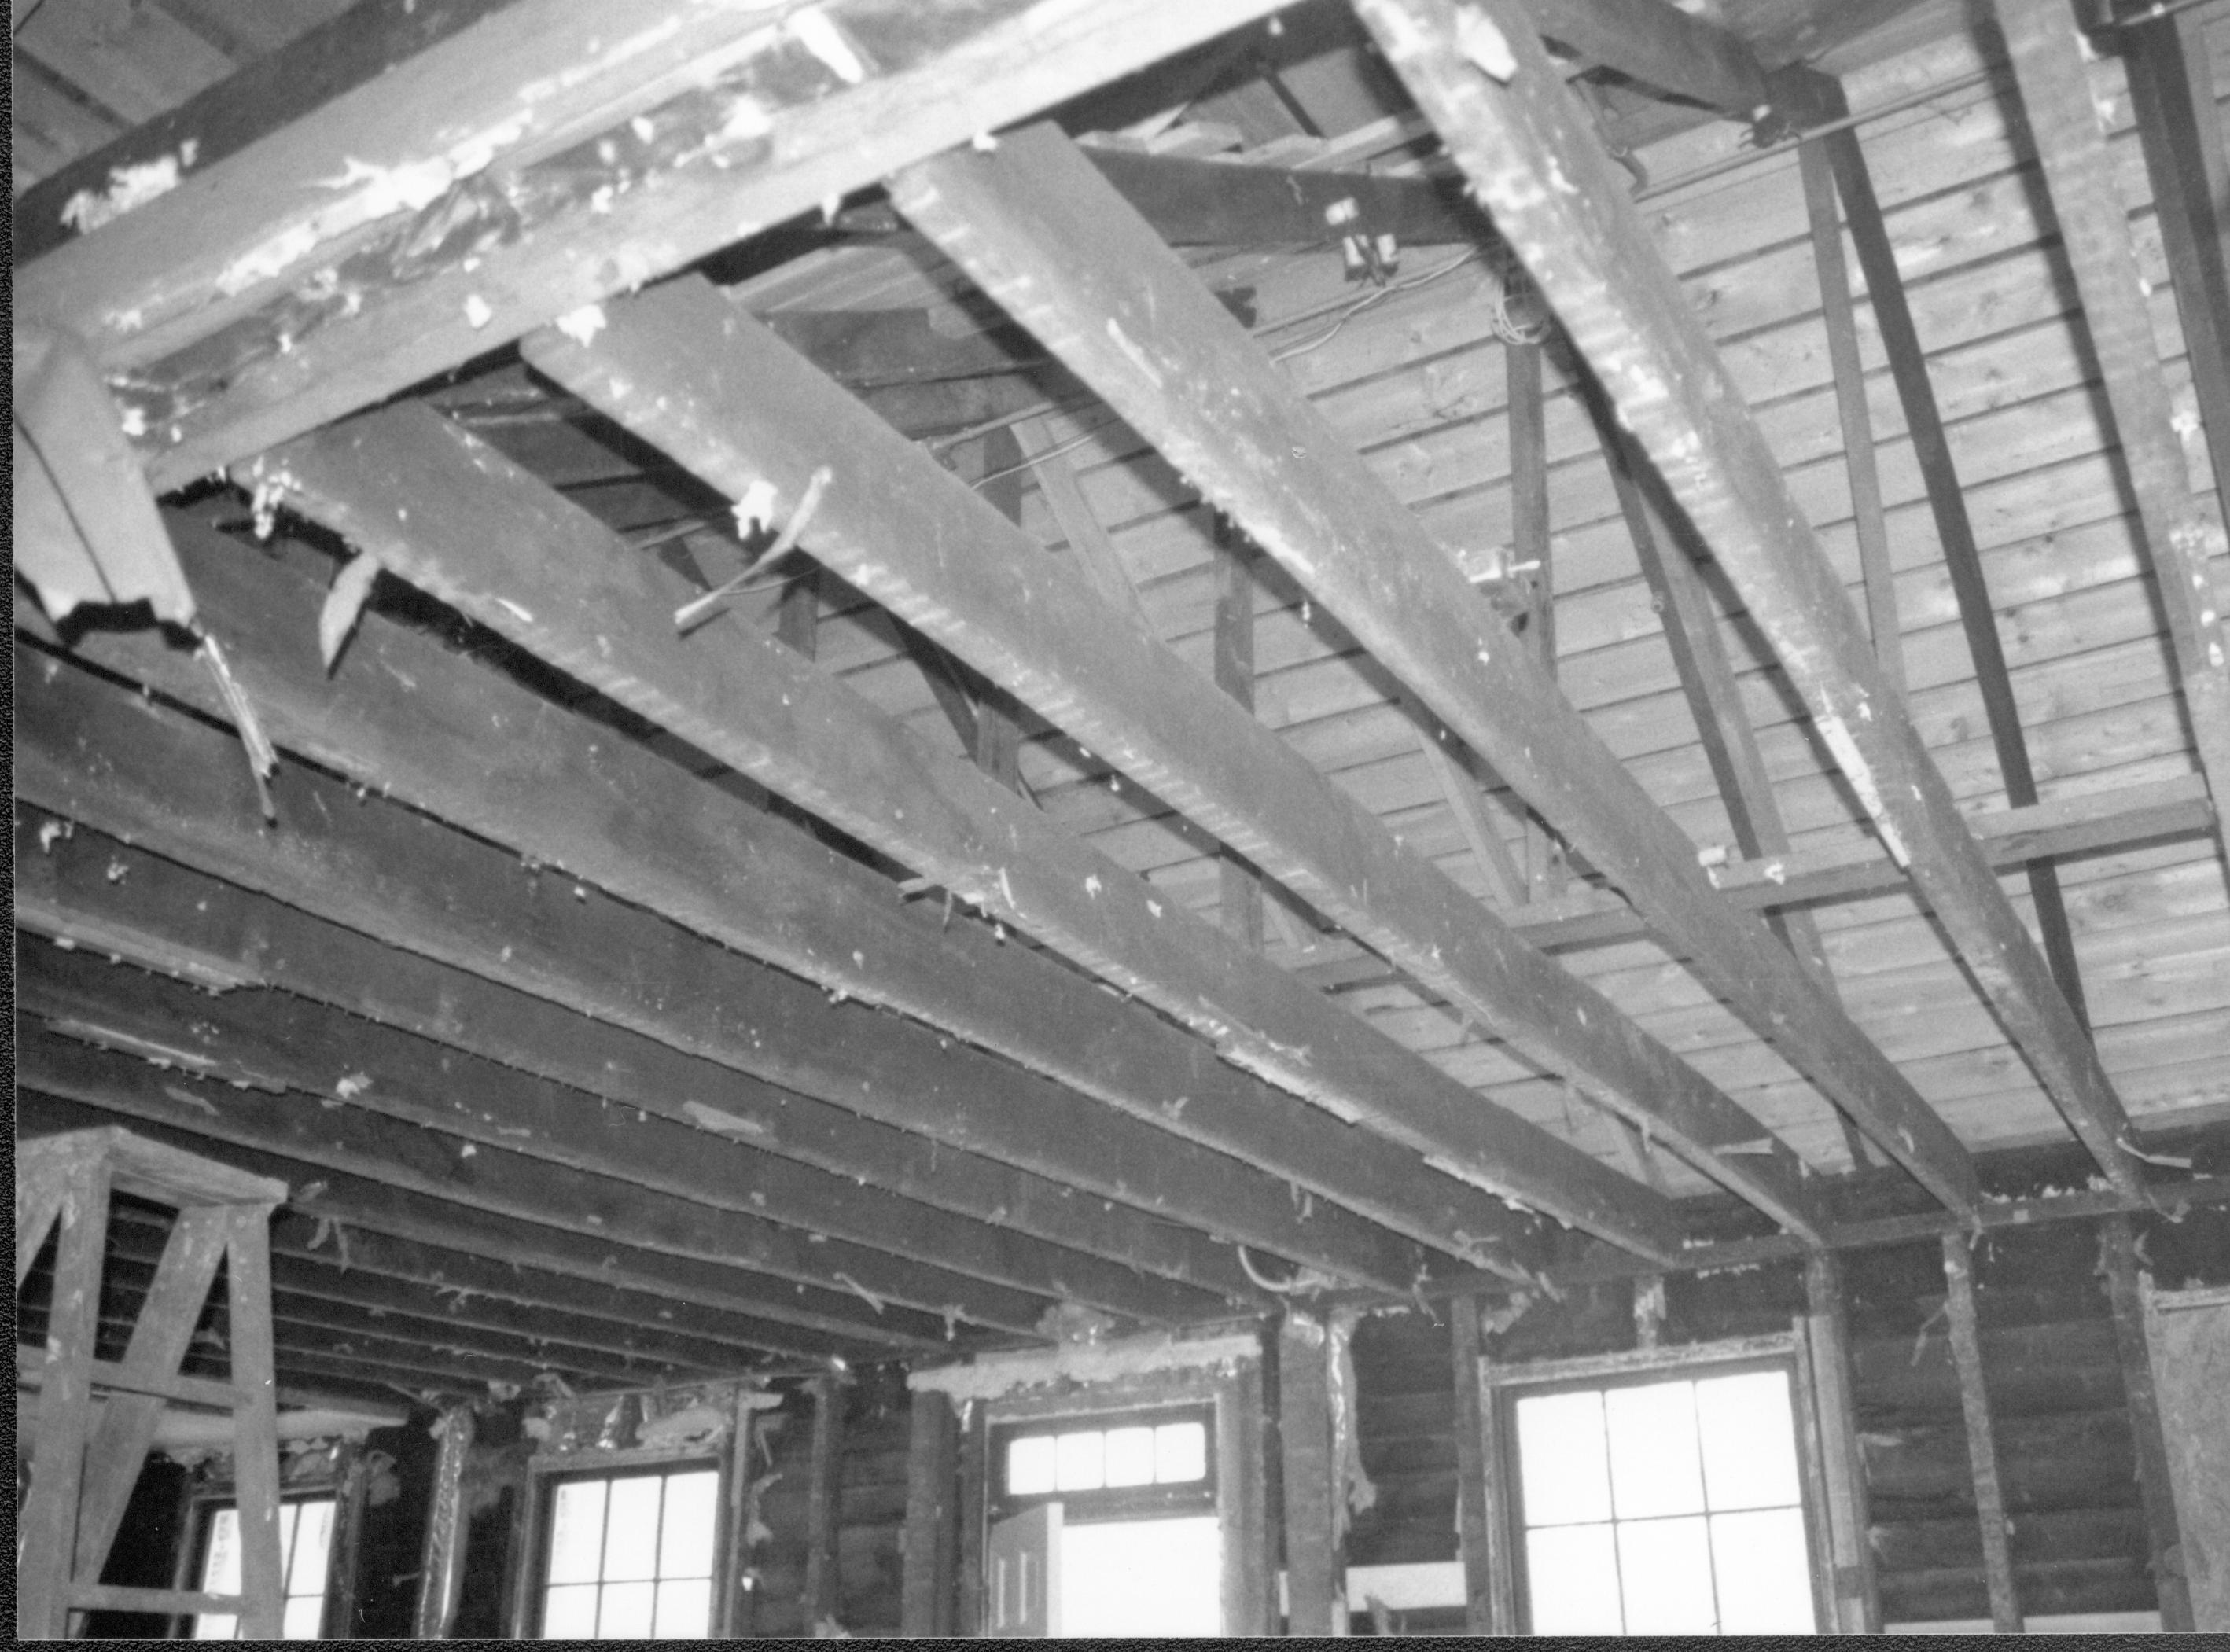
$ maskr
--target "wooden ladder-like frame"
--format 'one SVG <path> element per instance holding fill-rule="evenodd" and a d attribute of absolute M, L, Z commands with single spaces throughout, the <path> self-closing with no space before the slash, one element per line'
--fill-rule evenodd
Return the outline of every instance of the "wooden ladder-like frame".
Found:
<path fill-rule="evenodd" d="M 44 1352 L 18 1346 L 18 1386 L 39 1385 L 29 1492 L 22 1513 L 17 1571 L 17 1633 L 25 1639 L 65 1636 L 73 1612 L 96 1610 L 236 1614 L 245 1638 L 277 1639 L 284 1611 L 275 1384 L 270 1299 L 268 1220 L 289 1192 L 285 1183 L 255 1176 L 110 1126 L 18 1143 L 16 1164 L 16 1275 L 18 1290 L 52 1229 L 61 1226 Z M 241 1595 L 102 1585 L 100 1578 L 163 1411 L 171 1403 L 233 1413 L 242 1555 Z M 111 1196 L 119 1192 L 174 1206 L 179 1213 L 120 1361 L 95 1357 Z M 190 1376 L 180 1370 L 220 1262 L 226 1266 L 232 1372 L 227 1380 Z"/>

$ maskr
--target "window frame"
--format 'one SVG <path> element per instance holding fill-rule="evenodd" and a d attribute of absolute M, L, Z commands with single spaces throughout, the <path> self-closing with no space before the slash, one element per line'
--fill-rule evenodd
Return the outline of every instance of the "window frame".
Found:
<path fill-rule="evenodd" d="M 1479 1372 L 1480 1415 L 1492 1463 L 1488 1513 L 1505 1539 L 1494 1547 L 1493 1564 L 1507 1569 L 1507 1597 L 1516 1607 L 1516 1634 L 1533 1635 L 1520 1458 L 1516 1422 L 1516 1401 L 1526 1397 L 1606 1390 L 1776 1370 L 1787 1372 L 1809 1585 L 1816 1635 L 1834 1633 L 1826 1481 L 1821 1450 L 1818 1401 L 1807 1340 L 1789 1333 L 1525 1364 L 1498 1365 L 1482 1357 Z"/>
<path fill-rule="evenodd" d="M 1221 1487 L 1216 1407 L 1212 1400 L 1172 1401 L 1078 1415 L 1036 1418 L 1003 1417 L 989 1423 L 985 1483 L 988 1520 L 996 1522 L 1045 1502 L 1062 1502 L 1065 1525 L 1140 1520 L 1217 1512 Z M 1064 1425 L 1097 1431 L 1198 1420 L 1205 1429 L 1205 1472 L 1199 1481 L 1092 1489 L 1016 1494 L 1005 1491 L 1006 1449 L 1015 1437 L 1062 1432 Z"/>
<path fill-rule="evenodd" d="M 1004 1514 L 999 1489 L 1002 1474 L 993 1443 L 1002 1430 L 1067 1423 L 1102 1429 L 1157 1413 L 1208 1413 L 1213 1502 L 1190 1507 L 1085 1513 L 1077 1523 L 1214 1513 L 1222 1542 L 1222 1635 L 1244 1637 L 1270 1633 L 1274 1622 L 1276 1576 L 1269 1563 L 1262 1371 L 1259 1354 L 1213 1365 L 1182 1367 L 1082 1384 L 1052 1392 L 1026 1388 L 971 1402 L 975 1415 L 966 1442 L 964 1476 L 972 1492 L 963 1514 L 974 1528 L 964 1536 L 962 1557 L 980 1606 L 989 1584 L 983 1575 L 989 1525 Z M 1080 1494 L 1056 1494 L 1026 1498 L 1015 1509 L 1043 1502 L 1068 1502 Z"/>
<path fill-rule="evenodd" d="M 317 1631 L 308 1639 L 334 1639 L 332 1621 L 344 1562 L 352 1564 L 353 1555 L 343 1556 L 343 1544 L 352 1543 L 349 1500 L 345 1485 L 317 1483 L 286 1489 L 280 1500 L 282 1506 L 329 1501 L 333 1507 Z M 190 1498 L 185 1543 L 182 1546 L 177 1588 L 199 1592 L 219 1512 L 238 1508 L 237 1488 L 227 1485 L 195 1492 Z M 176 1617 L 173 1632 L 181 1638 L 194 1639 L 200 1617 L 230 1614 L 189 1612 Z M 282 1569 L 290 1568 L 291 1558 L 282 1548 Z M 282 1629 L 285 1601 L 292 1597 L 281 1593 Z"/>
<path fill-rule="evenodd" d="M 558 1488 L 565 1483 L 591 1481 L 608 1481 L 706 1471 L 715 1474 L 715 1515 L 706 1639 L 721 1639 L 729 1633 L 728 1604 L 733 1565 L 731 1552 L 731 1464 L 726 1451 L 678 1453 L 657 1449 L 576 1452 L 549 1462 L 531 1465 L 526 1565 L 520 1568 L 526 1586 L 514 1620 L 521 1639 L 545 1641 L 544 1626 Z"/>

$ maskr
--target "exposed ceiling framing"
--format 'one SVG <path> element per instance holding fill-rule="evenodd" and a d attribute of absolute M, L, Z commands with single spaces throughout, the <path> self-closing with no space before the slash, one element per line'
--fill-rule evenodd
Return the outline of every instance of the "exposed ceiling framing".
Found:
<path fill-rule="evenodd" d="M 1318 1287 L 1353 1299 L 1724 1263 L 2011 1219 L 1986 1171 L 1998 1145 L 2079 1141 L 2096 1169 L 2085 1212 L 2219 1196 L 2149 1134 L 2230 1120 L 2230 907 L 2215 802 L 2230 762 L 2220 467 L 2230 425 L 2220 177 L 2230 5 L 2102 29 L 2090 64 L 2059 0 L 1997 0 L 2001 38 L 1954 5 L 1608 0 L 1202 1 L 655 8 L 633 29 L 588 0 L 265 0 L 234 18 L 184 0 L 51 0 L 16 19 L 16 348 L 78 350 L 114 402 L 212 652 L 118 612 L 53 623 L 19 592 L 15 692 L 19 1134 L 116 1122 L 288 1183 L 272 1250 L 281 1373 L 326 1395 L 919 1360 L 1033 1338 L 1063 1305 L 1139 1326 L 1211 1323 Z M 160 1220 L 127 1207 L 104 1313 L 122 1326 L 163 1251 Z M 83 207 L 168 158 L 168 185 L 81 235 Z M 245 720 L 281 762 L 251 773 Z"/>

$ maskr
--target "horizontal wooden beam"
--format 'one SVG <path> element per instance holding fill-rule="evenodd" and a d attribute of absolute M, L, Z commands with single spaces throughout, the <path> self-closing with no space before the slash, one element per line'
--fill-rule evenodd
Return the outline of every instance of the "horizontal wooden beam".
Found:
<path fill-rule="evenodd" d="M 1150 154 L 1094 144 L 1083 145 L 1083 152 L 1101 174 L 1170 244 L 1266 247 L 1337 243 L 1348 235 L 1394 236 L 1401 244 L 1476 243 L 1492 238 L 1492 226 L 1457 185 L 1446 178 L 1387 177 L 1369 173 L 1255 165 L 1242 161 Z"/>
<path fill-rule="evenodd" d="M 313 1166 L 255 1140 L 230 1140 L 204 1128 L 220 1121 L 168 1093 L 193 1087 L 141 1061 L 102 1052 L 34 1027 L 25 1029 L 18 1055 L 19 1127 L 26 1136 L 126 1121 L 136 1134 L 206 1155 L 213 1140 L 224 1140 L 224 1162 L 292 1179 L 292 1211 L 334 1224 L 334 1245 L 364 1230 L 510 1265 L 656 1296 L 686 1314 L 700 1307 L 726 1317 L 727 1325 L 749 1326 L 755 1345 L 772 1352 L 822 1360 L 831 1353 L 868 1358 L 950 1352 L 939 1326 L 931 1336 L 883 1322 L 856 1300 L 832 1317 L 792 1309 L 744 1274 L 583 1238 L 570 1229 L 511 1218 L 474 1203 L 438 1198 L 349 1171 Z"/>
<path fill-rule="evenodd" d="M 1899 696 L 1885 679 L 1847 596 L 1789 491 L 1782 468 L 1590 126 L 1510 3 L 1488 0 L 1466 15 L 1510 35 L 1514 62 L 1506 81 L 1479 72 L 1456 38 L 1455 13 L 1441 0 L 1360 0 L 1363 15 L 1508 235 L 1616 409 L 1737 590 L 1892 855 L 1907 864 L 1975 981 L 2057 1106 L 2117 1184 L 2132 1192 L 2142 1184 L 2136 1164 L 2117 1142 L 2127 1120 L 2089 1039 L 1974 841 Z M 1844 1105 L 1885 1150 L 1961 1209 L 1973 1204 L 1972 1170 L 1958 1160 L 1916 1165 L 1915 1134 L 1934 1118 L 1913 1097 L 1913 1111 L 1886 1129 L 1872 1108 Z M 1870 1045 L 1846 1058 L 1881 1060 Z"/>
<path fill-rule="evenodd" d="M 598 0 L 518 0 L 205 170 L 190 171 L 171 192 L 24 267 L 14 288 L 17 313 L 82 336 L 144 423 L 150 480 L 162 492 L 481 355 L 536 326 L 650 280 L 876 180 L 900 165 L 1001 126 L 1275 10 L 1276 0 L 1211 0 L 1177 10 L 1148 0 L 995 0 L 966 9 L 890 7 L 842 0 L 815 7 L 667 5 L 630 11 L 621 27 Z"/>
<path fill-rule="evenodd" d="M 1695 849 L 1557 688 L 1550 670 L 1510 633 L 1440 546 L 1259 345 L 1215 307 L 1193 274 L 1097 177 L 1053 127 L 1007 135 L 996 152 L 957 154 L 900 176 L 892 187 L 902 210 L 1115 408 L 1217 507 L 1228 512 L 1373 655 L 1640 907 L 1712 991 L 1950 1204 L 1971 1203 L 1971 1176 L 1962 1145 L 1834 1000 L 1789 965 L 1788 955 L 1762 923 L 1718 901 L 1695 861 Z"/>
<path fill-rule="evenodd" d="M 908 729 L 769 637 L 694 647 L 674 636 L 674 612 L 693 593 L 661 564 L 633 555 L 601 524 L 430 410 L 404 403 L 275 451 L 263 463 L 296 505 L 405 579 L 714 757 L 1209 1039 L 1225 1059 L 1307 1100 L 1429 1156 L 1436 1167 L 1604 1237 L 1647 1251 L 1671 1234 L 1670 1203 L 1516 1116 L 1479 1106 L 1469 1089 L 1231 939 L 977 771 L 941 757 Z M 826 494 L 831 515 L 874 496 L 870 474 L 850 469 Z"/>
<path fill-rule="evenodd" d="M 2191 775 L 1967 817 L 1987 858 L 2001 873 L 2015 872 L 2030 861 L 2111 851 L 2212 832 L 2215 817 L 2202 777 Z M 1924 893 L 1912 888 L 1905 873 L 1874 840 L 1726 863 L 1711 869 L 1711 880 L 1726 901 L 1757 912 L 1909 892 L 1925 904 Z M 1580 948 L 1649 938 L 1652 932 L 1639 913 L 1613 894 L 1592 890 L 1509 913 L 1514 925 L 1544 948 Z M 1360 981 L 1375 961 L 1344 959 L 1301 966 L 1301 973 L 1324 984 Z"/>
<path fill-rule="evenodd" d="M 1776 1141 L 1769 1153 L 1719 1158 L 1716 1145 L 1772 1140 L 1766 1128 L 1633 1023 L 1609 1001 L 1518 939 L 1429 861 L 1405 849 L 1376 817 L 1163 646 L 1112 615 L 1086 579 L 894 434 L 810 364 L 703 283 L 686 280 L 608 310 L 609 324 L 588 345 L 538 334 L 525 346 L 534 365 L 732 497 L 763 479 L 784 495 L 802 492 L 825 455 L 846 455 L 848 468 L 816 511 L 811 553 L 854 586 L 1007 688 L 1349 932 L 1448 997 L 1531 1059 L 1570 1075 L 1594 1099 L 1642 1122 L 1702 1169 L 1801 1234 L 1820 1231 L 1796 1158 Z M 943 179 L 944 163 L 930 163 L 900 185 L 902 199 Z"/>
<path fill-rule="evenodd" d="M 724 1136 L 866 1186 L 966 1216 L 1243 1300 L 1254 1292 L 1228 1247 L 1131 1208 L 1073 1196 L 1074 1189 L 755 1080 L 546 1000 L 381 943 L 269 898 L 198 874 L 77 822 L 51 816 L 18 798 L 14 912 L 18 926 L 93 952 L 114 954 L 200 985 L 284 984 L 288 991 L 699 1130 L 717 1151 Z M 136 742 L 132 752 L 105 746 L 106 763 L 151 762 L 145 791 L 194 762 L 191 739 L 167 743 L 167 758 Z M 144 847 L 173 847 L 165 823 L 139 811 L 132 835 Z M 255 859 L 260 846 L 244 832 L 230 858 Z M 400 864 L 374 880 L 381 887 L 408 874 Z M 26 717 L 25 745 L 34 744 L 37 713 Z M 290 892 L 313 901 L 322 891 L 311 886 Z M 111 810 L 124 808 L 119 787 L 107 794 Z"/>
<path fill-rule="evenodd" d="M 804 1236 L 740 1213 L 719 1211 L 611 1177 L 554 1165 L 504 1148 L 463 1143 L 354 1107 L 312 1105 L 266 1074 L 219 1067 L 216 1078 L 120 1089 L 103 1102 L 224 1142 L 280 1152 L 301 1163 L 532 1223 L 590 1242 L 616 1244 L 710 1270 L 708 1279 L 733 1278 L 738 1290 L 796 1305 L 820 1329 L 835 1329 L 870 1301 L 877 1305 L 867 1319 L 909 1337 L 927 1339 L 940 1334 L 946 1313 L 1011 1333 L 1029 1334 L 1047 1304 L 1028 1294 L 972 1287 L 938 1270 L 892 1266 L 886 1255 L 838 1241 L 810 1245 Z M 128 1041 L 102 1039 L 103 1023 L 48 1012 L 76 1003 L 26 972 L 21 1033 L 26 1052 L 33 1049 L 35 1016 L 41 1070 L 61 1059 L 57 1045 L 123 1050 L 145 1062 Z M 833 1279 L 841 1271 L 858 1287 Z"/>
<path fill-rule="evenodd" d="M 175 516 L 170 532 L 207 616 L 272 738 L 283 747 L 622 899 L 572 900 L 564 875 L 534 880 L 506 855 L 403 813 L 322 805 L 326 782 L 296 766 L 273 781 L 276 797 L 306 793 L 286 833 L 266 834 L 248 774 L 215 740 L 201 760 L 173 770 L 102 766 L 78 731 L 113 724 L 112 745 L 145 726 L 122 695 L 57 717 L 39 801 L 127 836 L 166 822 L 166 854 L 416 952 L 795 1089 L 1342 1276 L 1398 1286 L 1415 1274 L 1418 1254 L 1391 1234 L 1469 1233 L 1480 1252 L 1523 1268 L 1529 1230 L 1490 1195 L 1419 1174 L 1415 1156 L 1301 1109 L 1188 1036 L 979 927 L 906 907 L 887 881 L 816 844 L 796 828 L 547 704 L 516 684 L 371 612 L 329 679 L 314 641 L 321 593 L 287 569 L 243 558 L 236 543 Z M 85 633 L 75 642 L 85 659 L 222 720 L 228 710 L 193 656 L 152 633 Z M 17 670 L 19 722 L 35 693 L 90 696 L 83 674 L 56 660 Z M 1144 1136 L 1063 1102 L 1062 1085 L 1156 1126 Z M 888 1003 L 961 1036 L 922 1035 L 874 1006 Z M 1292 1185 L 1341 1208 L 1297 1209 Z M 30 753 L 18 749 L 16 784 L 28 793 Z M 972 1042 L 1021 1062 L 980 1065 Z M 686 939 L 674 925 L 736 952 Z"/>
<path fill-rule="evenodd" d="M 129 1040 L 190 1052 L 209 1077 L 271 1083 L 430 1132 L 444 1151 L 470 1158 L 489 1151 L 611 1178 L 725 1214 L 711 1229 L 732 1261 L 751 1263 L 750 1233 L 762 1231 L 796 1257 L 808 1282 L 828 1283 L 842 1272 L 871 1293 L 932 1312 L 964 1307 L 971 1320 L 1027 1331 L 1054 1296 L 1157 1324 L 1215 1317 L 1230 1312 L 1223 1298 L 1144 1278 L 1132 1269 L 886 1195 L 869 1202 L 854 1182 L 583 1091 L 570 1089 L 416 1036 L 376 1025 L 274 990 L 244 989 L 214 999 L 190 988 L 105 963 L 81 951 L 39 947 L 24 958 L 18 978 L 18 1006 L 54 1023 L 122 1033 Z"/>

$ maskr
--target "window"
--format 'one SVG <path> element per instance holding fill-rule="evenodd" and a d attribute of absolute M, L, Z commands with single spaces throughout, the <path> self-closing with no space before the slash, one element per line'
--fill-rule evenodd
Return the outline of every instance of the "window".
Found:
<path fill-rule="evenodd" d="M 553 1480 L 546 1489 L 546 1539 L 541 1598 L 541 1634 L 549 1638 L 703 1638 L 710 1634 L 720 1475 L 713 1467 L 693 1467 L 670 1470 Z"/>
<path fill-rule="evenodd" d="M 280 1509 L 280 1546 L 286 1592 L 281 1631 L 286 1639 L 316 1639 L 321 1631 L 336 1502 L 332 1497 L 283 1501 Z M 235 1504 L 208 1506 L 197 1589 L 205 1592 L 238 1596 L 242 1590 L 242 1546 L 239 1516 Z M 239 1621 L 230 1614 L 199 1614 L 193 1619 L 192 1639 L 237 1639 Z"/>
<path fill-rule="evenodd" d="M 1813 1633 L 1817 1621 L 1790 1367 L 1777 1365 L 1672 1378 L 1660 1372 L 1507 1391 L 1505 1415 L 1517 1459 L 1518 1565 L 1532 1632 L 1542 1635 Z"/>
<path fill-rule="evenodd" d="M 1213 1508 L 1215 1503 L 1211 1410 L 1203 1407 L 1003 1427 L 994 1435 L 1000 1513 L 1010 1513 L 1048 1498 L 1061 1500 L 1067 1524 Z"/>

